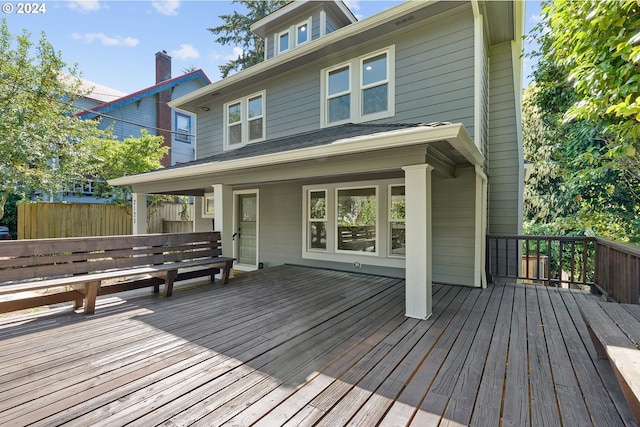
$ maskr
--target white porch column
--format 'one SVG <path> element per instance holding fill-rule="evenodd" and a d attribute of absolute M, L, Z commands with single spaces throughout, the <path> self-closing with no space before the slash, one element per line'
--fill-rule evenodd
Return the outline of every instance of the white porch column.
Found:
<path fill-rule="evenodd" d="M 486 243 L 487 221 L 488 179 L 483 171 L 481 166 L 475 165 L 476 179 L 476 188 L 475 192 L 476 196 L 475 207 L 475 250 L 474 273 L 475 279 L 482 288 L 487 288 L 487 278 L 485 269 L 486 257 Z"/>
<path fill-rule="evenodd" d="M 421 319 L 428 319 L 432 313 L 432 229 L 431 206 L 432 201 L 431 180 L 431 172 L 434 168 L 427 164 L 421 164 L 403 167 L 405 174 L 405 186 L 406 208 L 405 224 L 406 230 L 406 265 L 405 269 L 406 279 L 406 316 Z"/>
<path fill-rule="evenodd" d="M 232 237 L 233 233 L 233 189 L 229 186 L 220 184 L 212 185 L 214 196 L 214 211 L 215 231 L 221 231 L 223 255 L 229 257 L 233 257 L 233 241 Z"/>
<path fill-rule="evenodd" d="M 132 235 L 143 234 L 147 234 L 147 194 L 136 193 L 132 193 Z"/>

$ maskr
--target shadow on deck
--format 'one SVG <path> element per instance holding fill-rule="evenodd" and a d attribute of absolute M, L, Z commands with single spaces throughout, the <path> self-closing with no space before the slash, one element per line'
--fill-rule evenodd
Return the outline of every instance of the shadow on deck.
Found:
<path fill-rule="evenodd" d="M 592 295 L 583 292 L 498 283 L 484 290 L 434 285 L 434 314 L 427 322 L 404 317 L 403 280 L 289 266 L 282 266 L 239 275 L 227 285 L 178 288 L 170 300 L 147 296 L 118 302 L 113 299 L 99 300 L 95 316 L 71 314 L 11 318 L 0 321 L 0 425 L 186 425 L 328 425 L 372 425 L 583 426 L 636 426 L 607 360 L 599 360 L 579 311 L 579 303 Z"/>

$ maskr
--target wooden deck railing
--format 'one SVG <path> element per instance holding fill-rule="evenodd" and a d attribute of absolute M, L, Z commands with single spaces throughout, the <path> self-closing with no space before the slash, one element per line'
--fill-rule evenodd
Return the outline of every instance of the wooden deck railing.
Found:
<path fill-rule="evenodd" d="M 640 247 L 600 238 L 596 238 L 595 251 L 595 284 L 599 291 L 607 295 L 612 299 L 621 303 L 625 303 L 640 304 Z"/>
<path fill-rule="evenodd" d="M 621 303 L 640 304 L 640 248 L 601 238 L 558 236 L 487 235 L 487 246 L 486 269 L 489 279 L 502 278 L 518 279 L 525 283 L 540 284 L 559 287 L 589 287 L 605 294 L 610 298 Z"/>

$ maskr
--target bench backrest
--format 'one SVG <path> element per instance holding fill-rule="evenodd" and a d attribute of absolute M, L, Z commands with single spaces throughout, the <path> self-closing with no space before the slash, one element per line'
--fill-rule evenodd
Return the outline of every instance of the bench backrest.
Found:
<path fill-rule="evenodd" d="M 108 270 L 179 262 L 211 257 L 222 256 L 220 232 L 197 232 L 195 233 L 176 233 L 123 236 L 114 236 L 21 240 L 0 242 L 0 283 L 35 278 L 60 277 Z"/>

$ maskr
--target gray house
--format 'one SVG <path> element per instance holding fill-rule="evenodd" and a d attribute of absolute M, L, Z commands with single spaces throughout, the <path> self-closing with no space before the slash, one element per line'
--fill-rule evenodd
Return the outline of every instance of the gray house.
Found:
<path fill-rule="evenodd" d="M 426 319 L 431 313 L 431 282 L 486 287 L 484 252 L 487 233 L 521 233 L 523 163 L 520 136 L 520 57 L 524 10 L 522 1 L 409 1 L 359 22 L 341 1 L 295 1 L 252 25 L 252 30 L 266 41 L 266 61 L 172 101 L 170 106 L 198 114 L 196 161 L 144 174 L 111 180 L 111 184 L 132 186 L 134 193 L 134 230 L 145 232 L 144 196 L 154 193 L 199 195 L 195 230 L 222 230 L 224 254 L 238 258 L 235 269 L 247 270 L 287 263 L 406 277 L 406 315 Z"/>

